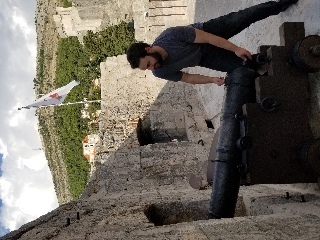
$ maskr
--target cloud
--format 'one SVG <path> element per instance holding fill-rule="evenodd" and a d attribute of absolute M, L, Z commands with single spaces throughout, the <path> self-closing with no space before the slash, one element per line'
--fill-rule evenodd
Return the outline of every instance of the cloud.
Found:
<path fill-rule="evenodd" d="M 41 142 L 37 128 L 37 118 L 33 109 L 17 111 L 17 108 L 30 103 L 35 100 L 35 96 L 33 88 L 33 79 L 36 75 L 36 36 L 34 20 L 35 7 L 36 1 L 14 0 L 0 0 L 0 50 L 1 54 L 0 63 L 0 105 L 0 112 L 1 116 L 0 123 L 0 153 L 2 157 L 0 184 L 0 197 L 2 201 L 0 212 L 0 236 L 5 233 L 5 228 L 13 230 L 28 222 L 33 220 L 58 206 L 50 171 L 43 151 L 35 150 L 42 147 Z"/>
<path fill-rule="evenodd" d="M 8 229 L 0 225 L 0 236 L 2 236 L 8 233 L 10 231 Z M 2 201 L 0 199 L 0 215 L 2 215 L 1 212 L 2 205 Z M 0 157 L 0 163 L 1 161 L 1 155 Z"/>
<path fill-rule="evenodd" d="M 3 174 L 0 180 L 1 190 L 1 198 L 3 202 L 3 210 L 1 218 L 2 224 L 11 230 L 19 227 L 23 224 L 32 220 L 51 210 L 57 206 L 55 193 L 52 187 L 47 187 L 52 185 L 51 174 L 47 167 L 45 159 L 42 152 L 28 158 L 22 158 L 21 156 L 12 161 L 3 161 L 2 168 Z"/>

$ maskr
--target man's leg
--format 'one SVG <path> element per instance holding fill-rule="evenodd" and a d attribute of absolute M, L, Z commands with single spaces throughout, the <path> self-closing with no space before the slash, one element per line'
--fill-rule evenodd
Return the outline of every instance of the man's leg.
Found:
<path fill-rule="evenodd" d="M 297 3 L 299 0 L 281 0 L 277 1 L 270 1 L 246 8 L 237 12 L 233 12 L 223 16 L 208 21 L 203 23 L 203 30 L 218 36 L 228 39 L 239 33 L 243 30 L 251 25 L 251 24 L 266 18 L 273 15 L 276 15 L 285 10 L 291 5 Z"/>
<path fill-rule="evenodd" d="M 239 67 L 243 66 L 243 60 L 231 51 L 220 48 L 209 44 L 206 44 L 201 47 L 202 53 L 202 57 L 199 66 L 223 72 L 230 72 L 235 69 Z"/>

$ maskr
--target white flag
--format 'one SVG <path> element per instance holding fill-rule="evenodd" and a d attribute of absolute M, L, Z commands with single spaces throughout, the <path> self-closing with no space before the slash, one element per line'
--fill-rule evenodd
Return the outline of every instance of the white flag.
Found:
<path fill-rule="evenodd" d="M 57 105 L 62 104 L 62 103 L 67 95 L 71 90 L 74 87 L 80 84 L 80 83 L 74 80 L 68 84 L 49 93 L 43 96 L 35 101 L 31 104 L 21 108 L 18 108 L 18 110 L 21 110 L 23 108 L 29 109 L 32 107 L 36 108 L 40 107 L 49 106 L 53 106 Z"/>

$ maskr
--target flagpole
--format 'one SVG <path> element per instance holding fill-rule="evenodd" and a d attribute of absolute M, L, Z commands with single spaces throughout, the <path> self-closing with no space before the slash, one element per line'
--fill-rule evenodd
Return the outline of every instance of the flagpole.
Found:
<path fill-rule="evenodd" d="M 34 108 L 40 108 L 44 107 L 57 106 L 72 105 L 77 104 L 90 103 L 97 102 L 101 102 L 101 100 L 91 100 L 87 101 L 73 102 L 71 102 L 59 104 L 42 105 L 38 106 L 32 106 L 33 109 Z M 31 107 L 22 107 L 17 109 L 20 110 L 24 108 L 26 109 L 30 109 Z"/>

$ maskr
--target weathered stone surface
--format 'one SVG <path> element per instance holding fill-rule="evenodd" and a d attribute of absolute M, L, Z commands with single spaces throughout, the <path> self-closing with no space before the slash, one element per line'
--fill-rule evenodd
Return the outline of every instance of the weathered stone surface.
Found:
<path fill-rule="evenodd" d="M 172 84 L 152 77 L 150 73 L 132 70 L 127 64 L 123 56 L 111 58 L 101 64 L 103 111 L 100 127 L 100 133 L 103 140 L 103 147 L 96 163 L 96 169 L 86 190 L 81 199 L 66 204 L 34 221 L 7 235 L 3 239 L 151 239 L 308 239 L 318 239 L 320 234 L 319 228 L 320 222 L 320 195 L 317 185 L 260 185 L 241 187 L 237 204 L 236 217 L 232 219 L 208 220 L 203 206 L 209 201 L 211 189 L 197 190 L 191 188 L 188 183 L 188 176 L 192 173 L 205 178 L 207 156 L 214 130 L 206 128 L 201 119 L 213 119 L 214 127 L 218 129 L 218 123 L 222 93 L 213 101 L 215 89 L 195 88 L 182 83 Z M 136 129 L 139 122 L 137 119 L 149 117 L 149 121 L 144 122 L 144 126 L 158 126 L 162 130 L 176 128 L 186 128 L 187 142 L 164 142 L 140 146 Z M 185 4 L 187 8 L 185 13 L 193 19 L 195 8 L 197 13 L 196 20 L 202 20 L 212 16 L 230 11 L 230 3 L 221 1 L 193 1 L 175 1 L 176 4 Z M 143 1 L 140 5 L 133 4 L 133 9 L 142 27 L 146 24 L 144 12 L 149 6 L 147 1 Z M 233 1 L 232 10 L 248 5 L 248 1 Z M 150 6 L 167 6 L 169 1 L 151 1 Z M 159 220 L 170 225 L 154 226 Z M 148 31 L 145 27 L 140 35 L 142 40 L 147 38 L 142 36 Z M 185 23 L 177 18 L 170 24 Z M 77 0 L 87 8 L 89 2 Z M 169 122 L 165 121 L 161 114 L 168 115 Z M 178 113 L 178 119 L 168 113 Z M 201 138 L 204 144 L 197 144 Z M 302 202 L 301 193 L 306 201 Z M 175 121 L 184 117 L 184 121 Z M 168 23 L 162 19 L 164 26 Z M 104 1 L 94 1 L 99 4 Z M 286 192 L 290 193 L 288 200 Z M 66 224 L 70 218 L 70 225 Z M 157 25 L 155 31 L 160 29 Z M 151 39 L 152 34 L 147 37 Z M 198 69 L 191 71 L 202 71 Z"/>
<path fill-rule="evenodd" d="M 103 0 L 91 2 L 88 5 L 88 1 L 79 0 L 75 0 L 71 2 L 73 6 L 68 8 L 57 7 L 56 9 L 57 13 L 54 16 L 54 20 L 56 24 L 57 30 L 61 38 L 72 36 L 77 36 L 80 41 L 82 41 L 83 37 L 89 29 L 90 31 L 96 32 L 100 31 L 108 26 L 117 24 L 123 21 L 131 21 L 133 16 L 132 15 L 132 1 L 124 2 L 119 1 L 115 0 Z"/>

